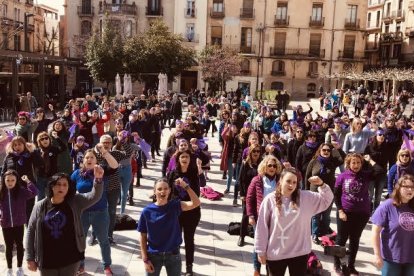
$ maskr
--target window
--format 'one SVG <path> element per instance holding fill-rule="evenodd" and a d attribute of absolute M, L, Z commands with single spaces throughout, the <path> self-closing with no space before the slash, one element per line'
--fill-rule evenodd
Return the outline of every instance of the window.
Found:
<path fill-rule="evenodd" d="M 379 11 L 377 11 L 376 22 L 376 26 L 374 27 L 379 27 L 380 26 L 381 12 Z"/>
<path fill-rule="evenodd" d="M 390 24 L 385 24 L 384 31 L 385 33 L 389 33 L 390 26 L 388 25 Z"/>
<path fill-rule="evenodd" d="M 149 10 L 153 12 L 157 12 L 160 11 L 160 0 L 148 0 L 148 4 Z"/>
<path fill-rule="evenodd" d="M 284 86 L 283 82 L 272 82 L 271 85 L 271 90 L 284 90 Z"/>
<path fill-rule="evenodd" d="M 275 49 L 275 54 L 282 55 L 286 54 L 285 53 L 286 35 L 286 33 L 275 33 L 275 43 L 274 41 Z"/>
<path fill-rule="evenodd" d="M 310 56 L 314 56 L 318 57 L 320 56 L 321 36 L 323 35 L 319 34 L 310 34 L 309 54 Z"/>
<path fill-rule="evenodd" d="M 386 17 L 389 17 L 391 14 L 391 3 L 389 2 L 387 3 L 386 12 Z"/>
<path fill-rule="evenodd" d="M 82 0 L 82 12 L 85 14 L 90 14 L 91 12 L 91 0 Z"/>
<path fill-rule="evenodd" d="M 91 35 L 92 31 L 92 23 L 90 21 L 86 21 L 86 20 L 81 22 L 81 35 L 86 35 L 84 36 Z"/>
<path fill-rule="evenodd" d="M 19 34 L 15 34 L 14 37 L 14 50 L 17 51 L 21 51 L 21 38 Z"/>
<path fill-rule="evenodd" d="M 224 5 L 223 0 L 213 0 L 213 11 L 216 12 L 223 12 L 224 10 Z"/>
<path fill-rule="evenodd" d="M 318 63 L 316 62 L 311 62 L 309 63 L 309 67 L 308 69 L 309 75 L 314 75 L 318 74 Z"/>
<path fill-rule="evenodd" d="M 398 10 L 402 10 L 403 4 L 403 0 L 399 0 L 398 5 Z"/>
<path fill-rule="evenodd" d="M 132 35 L 132 22 L 131 20 L 127 20 L 125 23 L 125 36 L 127 37 L 131 37 Z"/>
<path fill-rule="evenodd" d="M 194 41 L 195 35 L 195 25 L 194 23 L 190 23 L 186 25 L 186 38 L 189 42 Z"/>
<path fill-rule="evenodd" d="M 398 59 L 400 57 L 401 53 L 401 44 L 394 44 L 393 47 L 393 59 Z"/>
<path fill-rule="evenodd" d="M 222 45 L 222 27 L 220 26 L 212 26 L 211 29 L 211 44 L 216 45 Z"/>
<path fill-rule="evenodd" d="M 276 16 L 276 20 L 286 20 L 287 18 L 287 3 L 278 3 L 277 6 Z"/>
<path fill-rule="evenodd" d="M 242 28 L 241 31 L 241 43 L 239 43 L 243 46 L 250 47 L 252 46 L 252 28 Z"/>
<path fill-rule="evenodd" d="M 284 61 L 278 60 L 274 61 L 273 60 L 272 67 L 272 71 L 275 72 L 284 72 L 285 70 L 285 65 Z"/>
<path fill-rule="evenodd" d="M 323 5 L 321 4 L 313 4 L 312 11 L 312 21 L 321 21 L 322 19 L 322 11 Z"/>
<path fill-rule="evenodd" d="M 191 17 L 195 17 L 195 0 L 187 0 L 186 11 L 186 16 Z"/>
<path fill-rule="evenodd" d="M 400 32 L 401 30 L 401 22 L 397 22 L 396 25 L 396 29 L 395 30 L 396 32 Z"/>
<path fill-rule="evenodd" d="M 2 49 L 8 49 L 8 33 L 3 33 L 2 36 Z"/>
<path fill-rule="evenodd" d="M 316 84 L 314 83 L 309 83 L 307 86 L 307 91 L 310 92 L 315 92 L 316 90 Z"/>
<path fill-rule="evenodd" d="M 357 21 L 357 10 L 358 6 L 356 5 L 348 5 L 347 18 L 347 22 L 352 23 L 356 23 Z"/>
<path fill-rule="evenodd" d="M 250 61 L 248 59 L 244 59 L 244 61 L 243 59 L 240 65 L 241 65 L 241 72 L 245 74 L 249 73 L 250 71 Z"/>
<path fill-rule="evenodd" d="M 344 50 L 343 57 L 346 58 L 352 58 L 354 57 L 354 53 L 355 43 L 356 37 L 353 35 L 345 35 L 344 44 Z"/>
<path fill-rule="evenodd" d="M 371 13 L 368 13 L 367 20 L 367 27 L 371 27 Z"/>
<path fill-rule="evenodd" d="M 7 17 L 8 8 L 7 4 L 3 4 L 2 7 L 2 15 L 3 17 Z"/>

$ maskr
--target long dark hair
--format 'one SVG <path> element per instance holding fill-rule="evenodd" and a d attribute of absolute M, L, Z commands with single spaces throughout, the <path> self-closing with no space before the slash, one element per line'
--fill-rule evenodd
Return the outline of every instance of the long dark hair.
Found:
<path fill-rule="evenodd" d="M 68 192 L 65 197 L 65 200 L 72 198 L 76 193 L 76 189 L 75 184 L 66 173 L 56 173 L 58 174 L 54 174 L 50 179 L 47 187 L 46 194 L 47 198 L 51 199 L 53 196 L 53 188 L 57 183 L 57 181 L 61 179 L 65 179 L 68 181 L 68 185 L 69 187 Z"/>
<path fill-rule="evenodd" d="M 15 187 L 11 189 L 11 194 L 13 198 L 17 198 L 19 192 L 21 188 L 21 182 L 20 177 L 17 171 L 9 169 L 3 174 L 1 178 L 0 189 L 0 200 L 3 200 L 5 197 L 8 189 L 7 189 L 5 181 L 5 177 L 10 175 L 14 175 L 16 178 L 16 183 Z"/>
<path fill-rule="evenodd" d="M 192 157 L 192 152 L 190 150 L 187 150 L 183 151 L 177 151 L 176 154 L 175 159 L 176 163 L 176 167 L 179 172 L 183 171 L 181 169 L 181 165 L 179 161 L 180 156 L 183 154 L 188 154 L 189 156 L 189 165 L 188 169 L 190 169 Z"/>

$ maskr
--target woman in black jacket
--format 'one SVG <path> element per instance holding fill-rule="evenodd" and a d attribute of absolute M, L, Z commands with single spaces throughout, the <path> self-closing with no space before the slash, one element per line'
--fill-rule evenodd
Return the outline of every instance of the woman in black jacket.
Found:
<path fill-rule="evenodd" d="M 247 193 L 248 188 L 252 179 L 258 174 L 257 169 L 258 169 L 258 165 L 261 161 L 261 152 L 262 154 L 261 145 L 256 144 L 249 147 L 248 157 L 243 162 L 240 169 L 239 179 L 240 193 L 240 197 L 242 201 L 242 216 L 240 232 L 240 236 L 238 242 L 238 246 L 244 246 L 244 239 L 248 234 L 248 224 L 249 218 L 246 212 L 246 202 L 245 200 Z"/>
<path fill-rule="evenodd" d="M 305 185 L 306 190 L 317 191 L 318 186 L 311 185 L 308 179 L 313 176 L 317 176 L 321 178 L 325 184 L 329 185 L 332 191 L 334 189 L 335 181 L 335 169 L 344 163 L 345 154 L 338 143 L 334 143 L 333 146 L 327 142 L 320 145 L 313 158 L 309 163 L 304 180 L 306 184 Z M 330 216 L 332 204 L 326 210 L 312 217 L 312 222 L 311 226 L 312 230 L 312 239 L 315 244 L 320 244 L 318 237 L 332 233 L 330 226 Z"/>
<path fill-rule="evenodd" d="M 369 156 L 375 163 L 373 166 L 373 178 L 370 184 L 369 192 L 372 209 L 372 213 L 379 206 L 381 199 L 383 189 L 387 184 L 387 163 L 389 159 L 389 155 L 392 154 L 388 143 L 385 138 L 385 132 L 381 129 L 376 131 L 376 135 L 373 139 L 372 143 L 369 143 L 365 149 L 364 154 Z"/>

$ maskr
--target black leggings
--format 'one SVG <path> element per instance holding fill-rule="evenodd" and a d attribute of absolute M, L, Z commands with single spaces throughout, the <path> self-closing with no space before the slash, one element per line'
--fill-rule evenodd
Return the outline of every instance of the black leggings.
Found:
<path fill-rule="evenodd" d="M 294 276 L 301 276 L 306 275 L 308 255 L 303 255 L 301 256 L 285 259 L 275 261 L 271 261 L 267 260 L 267 271 L 269 276 L 284 276 L 287 268 L 289 268 L 289 275 Z"/>
<path fill-rule="evenodd" d="M 240 231 L 240 236 L 244 238 L 244 237 L 249 235 L 248 230 L 248 223 L 249 217 L 247 216 L 246 209 L 246 202 L 244 201 L 242 201 L 242 217 Z"/>
<path fill-rule="evenodd" d="M 24 229 L 24 225 L 20 226 L 19 226 L 8 228 L 2 228 L 3 235 L 5 243 L 6 249 L 5 253 L 6 255 L 7 265 L 10 270 L 12 268 L 13 246 L 15 244 L 16 244 L 17 256 L 17 267 L 22 267 L 23 257 L 24 253 L 23 244 Z"/>
<path fill-rule="evenodd" d="M 346 212 L 347 219 L 346 221 L 340 220 L 337 211 L 337 226 L 338 232 L 336 240 L 336 244 L 344 247 L 349 237 L 349 244 L 348 267 L 355 267 L 355 261 L 356 257 L 359 247 L 360 238 L 363 231 L 369 219 L 369 214 Z M 334 265 L 337 267 L 340 265 L 340 259 L 336 256 Z"/>
<path fill-rule="evenodd" d="M 180 224 L 183 230 L 184 236 L 185 249 L 186 267 L 192 267 L 194 260 L 194 249 L 195 251 L 194 239 L 195 231 L 200 221 L 201 215 L 201 208 L 197 208 L 192 210 L 181 213 L 179 218 Z"/>

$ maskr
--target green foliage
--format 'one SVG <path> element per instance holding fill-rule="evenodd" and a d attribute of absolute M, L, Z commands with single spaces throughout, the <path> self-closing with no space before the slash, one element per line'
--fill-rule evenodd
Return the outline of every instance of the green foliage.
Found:
<path fill-rule="evenodd" d="M 102 34 L 97 33 L 93 35 L 86 45 L 86 53 L 85 57 L 86 61 L 86 65 L 90 71 L 93 78 L 106 83 L 114 82 L 117 73 L 123 74 L 124 68 L 123 64 L 124 56 L 123 41 L 121 35 L 114 28 L 110 28 L 109 24 L 106 23 Z"/>
<path fill-rule="evenodd" d="M 156 20 L 145 33 L 131 38 L 126 41 L 124 46 L 126 70 L 136 78 L 145 73 L 165 73 L 168 77 L 169 81 L 171 81 L 183 71 L 197 64 L 195 60 L 196 55 L 194 50 L 183 46 L 181 37 L 170 32 L 167 26 L 162 21 Z"/>

